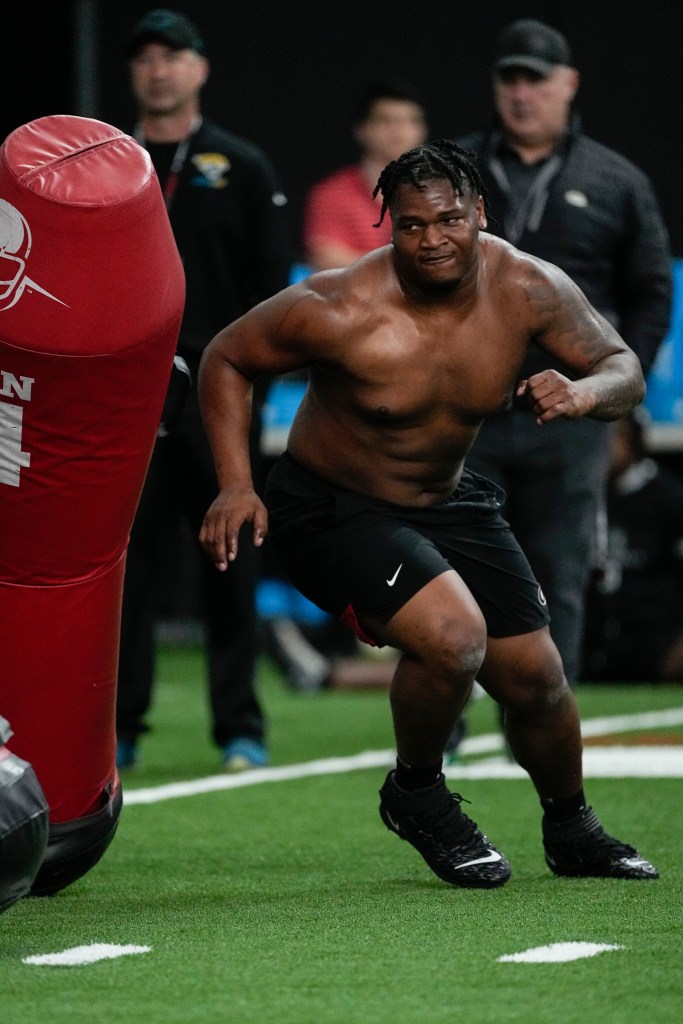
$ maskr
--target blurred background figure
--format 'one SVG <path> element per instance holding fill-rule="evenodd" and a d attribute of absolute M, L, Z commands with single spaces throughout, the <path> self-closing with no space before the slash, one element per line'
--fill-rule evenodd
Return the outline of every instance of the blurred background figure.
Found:
<path fill-rule="evenodd" d="M 492 71 L 495 118 L 491 128 L 457 139 L 466 148 L 474 152 L 487 192 L 488 230 L 509 240 L 520 249 L 560 266 L 584 292 L 593 306 L 614 326 L 639 357 L 646 376 L 669 324 L 672 281 L 668 236 L 650 180 L 633 163 L 585 135 L 573 104 L 581 80 L 567 38 L 540 21 L 522 19 L 507 26 L 498 38 Z M 551 615 L 551 633 L 561 653 L 568 681 L 573 685 L 579 678 L 585 595 L 596 536 L 597 511 L 604 494 L 609 460 L 611 425 L 586 418 L 577 423 L 560 420 L 539 428 L 526 404 L 513 401 L 507 411 L 486 421 L 468 457 L 468 466 L 501 484 L 509 495 L 504 512 L 528 557 L 545 594 Z M 533 346 L 519 377 L 529 377 L 547 364 Z"/>
<path fill-rule="evenodd" d="M 619 154 L 585 135 L 574 102 L 581 81 L 568 40 L 558 30 L 538 20 L 518 19 L 504 28 L 496 41 L 492 75 L 495 114 L 490 127 L 456 139 L 473 154 L 487 192 L 488 231 L 504 238 L 520 249 L 561 267 L 637 353 L 646 376 L 668 328 L 672 288 L 671 258 L 668 236 L 651 183 L 643 172 Z M 485 422 L 466 461 L 469 467 L 501 485 L 508 495 L 504 512 L 524 550 L 543 589 L 551 615 L 550 631 L 561 655 L 568 682 L 575 686 L 580 674 L 587 587 L 595 553 L 598 510 L 605 493 L 612 425 L 585 418 L 578 422 L 557 420 L 540 428 L 526 403 L 513 398 L 507 410 Z M 547 358 L 532 346 L 519 377 L 527 378 L 549 364 Z M 451 738 L 447 755 L 453 758 L 467 727 L 463 718 Z"/>
<path fill-rule="evenodd" d="M 259 148 L 202 116 L 199 96 L 210 71 L 203 40 L 196 26 L 181 14 L 161 8 L 148 11 L 133 28 L 127 47 L 131 84 L 138 111 L 133 135 L 148 151 L 157 172 L 186 275 L 187 298 L 178 347 L 194 382 L 203 348 L 222 327 L 289 283 L 291 254 L 285 195 L 269 159 Z M 172 429 L 157 440 L 128 548 L 123 606 L 117 712 L 117 763 L 123 770 L 137 763 L 139 736 L 146 731 L 155 671 L 157 621 L 160 593 L 175 552 L 168 542 L 169 531 L 187 525 L 198 560 L 199 607 L 206 645 L 212 736 L 227 771 L 261 766 L 267 763 L 264 713 L 255 688 L 255 670 L 258 651 L 255 588 L 259 565 L 253 545 L 245 542 L 243 556 L 228 573 L 218 573 L 195 544 L 206 507 L 215 496 L 217 484 L 193 384 Z M 253 418 L 252 455 L 257 480 L 260 476 L 260 393 Z"/>
<path fill-rule="evenodd" d="M 380 201 L 373 199 L 373 192 L 382 169 L 401 154 L 425 141 L 427 129 L 425 106 L 419 90 L 410 83 L 398 78 L 369 82 L 358 98 L 353 113 L 353 136 L 360 149 L 360 157 L 357 163 L 337 170 L 312 186 L 305 200 L 303 223 L 303 241 L 306 261 L 311 270 L 324 270 L 347 266 L 365 253 L 390 242 L 391 226 L 388 220 L 378 228 L 373 226 L 379 219 Z"/>
<path fill-rule="evenodd" d="M 642 410 L 618 422 L 612 441 L 605 524 L 607 541 L 604 558 L 598 567 L 588 594 L 584 652 L 583 677 L 590 681 L 620 682 L 683 681 L 683 477 L 657 462 L 648 451 L 646 443 L 647 418 Z"/>

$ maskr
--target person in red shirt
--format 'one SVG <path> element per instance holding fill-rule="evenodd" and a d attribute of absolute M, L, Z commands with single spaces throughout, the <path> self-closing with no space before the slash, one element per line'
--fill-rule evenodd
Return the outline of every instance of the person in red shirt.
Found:
<path fill-rule="evenodd" d="M 373 81 L 365 89 L 356 104 L 353 121 L 353 135 L 361 150 L 360 160 L 355 164 L 341 168 L 316 183 L 310 190 L 305 202 L 303 224 L 303 238 L 306 262 L 315 271 L 347 266 L 366 253 L 390 242 L 390 225 L 386 222 L 376 228 L 381 206 L 373 196 L 373 189 L 384 166 L 408 150 L 423 143 L 426 138 L 426 120 L 424 106 L 417 90 L 406 81 Z"/>

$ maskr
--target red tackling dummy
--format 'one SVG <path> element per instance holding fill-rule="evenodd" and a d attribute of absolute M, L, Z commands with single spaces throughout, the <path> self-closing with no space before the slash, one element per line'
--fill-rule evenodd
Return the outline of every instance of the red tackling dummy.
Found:
<path fill-rule="evenodd" d="M 0 148 L 0 708 L 14 728 L 13 752 L 32 764 L 50 806 L 50 824 L 70 822 L 99 810 L 119 787 L 115 766 L 115 700 L 122 583 L 127 542 L 162 411 L 184 303 L 184 275 L 157 180 L 147 153 L 130 137 L 108 124 L 77 116 L 57 115 L 35 120 L 11 133 Z"/>

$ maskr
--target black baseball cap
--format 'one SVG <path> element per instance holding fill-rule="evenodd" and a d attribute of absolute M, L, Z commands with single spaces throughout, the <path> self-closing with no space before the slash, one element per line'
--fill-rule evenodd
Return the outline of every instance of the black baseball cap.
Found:
<path fill-rule="evenodd" d="M 494 72 L 499 72 L 507 68 L 516 67 L 526 68 L 544 77 L 548 77 L 558 65 L 573 66 L 573 57 L 567 40 L 559 31 L 542 22 L 531 19 L 520 19 L 509 24 L 502 32 L 497 41 L 493 68 Z"/>
<path fill-rule="evenodd" d="M 192 22 L 185 15 L 163 8 L 157 8 L 149 11 L 140 18 L 133 29 L 129 38 L 126 51 L 128 57 L 134 57 L 147 42 L 160 42 L 175 50 L 190 49 L 200 54 L 204 54 L 204 43 L 200 34 Z"/>

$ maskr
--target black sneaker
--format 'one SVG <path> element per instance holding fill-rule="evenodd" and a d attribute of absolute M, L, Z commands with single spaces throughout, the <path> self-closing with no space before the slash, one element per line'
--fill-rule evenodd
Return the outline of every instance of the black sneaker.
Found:
<path fill-rule="evenodd" d="M 414 846 L 437 876 L 447 883 L 462 887 L 491 888 L 503 885 L 511 876 L 511 868 L 507 860 L 478 829 L 475 823 L 462 812 L 460 805 L 463 798 L 447 789 L 443 774 L 433 786 L 413 792 L 404 791 L 396 785 L 393 771 L 388 775 L 380 792 L 380 815 L 387 828 Z"/>
<path fill-rule="evenodd" d="M 632 847 L 608 835 L 601 824 L 592 808 L 588 807 L 567 822 L 550 821 L 544 817 L 542 824 L 545 858 L 548 865 L 556 875 L 568 877 L 608 877 L 639 880 L 657 879 L 660 873 Z"/>

